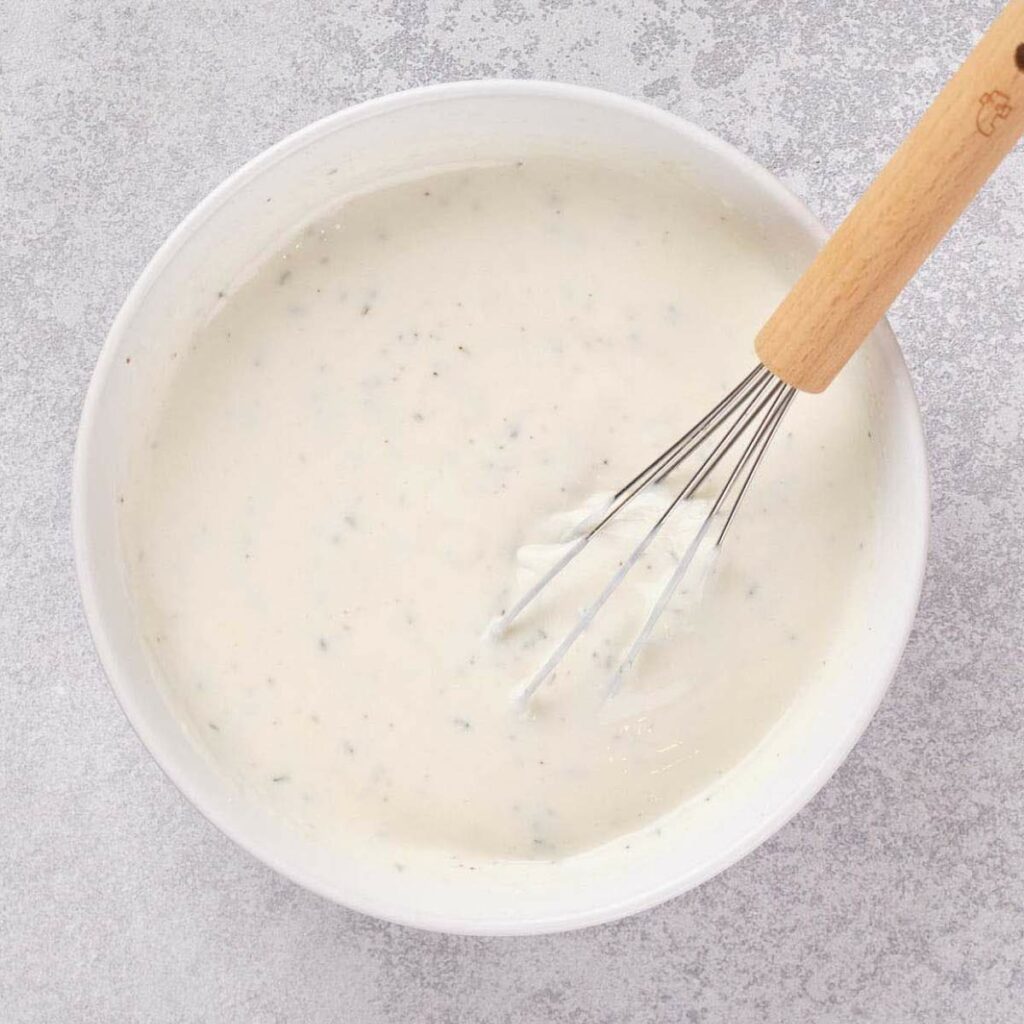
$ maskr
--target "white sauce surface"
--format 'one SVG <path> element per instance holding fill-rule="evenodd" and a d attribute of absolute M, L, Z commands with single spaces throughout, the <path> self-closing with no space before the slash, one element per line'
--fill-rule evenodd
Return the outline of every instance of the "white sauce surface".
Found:
<path fill-rule="evenodd" d="M 624 483 L 752 367 L 755 331 L 785 291 L 766 241 L 666 167 L 628 173 L 549 159 L 448 173 L 354 199 L 283 248 L 248 284 L 223 299 L 207 327 L 175 353 L 172 383 L 131 473 L 123 507 L 125 545 L 142 628 L 187 728 L 243 790 L 325 844 L 361 835 L 407 851 L 428 848 L 480 858 L 562 857 L 639 828 L 699 794 L 750 752 L 837 649 L 853 621 L 873 552 L 876 458 L 856 365 L 823 397 L 796 401 L 714 566 L 699 562 L 615 699 L 603 699 L 609 678 L 713 492 L 687 505 L 524 714 L 512 699 L 660 507 L 652 497 L 597 544 L 498 643 L 481 641 L 490 621 L 552 555 L 550 545 L 594 497 Z"/>

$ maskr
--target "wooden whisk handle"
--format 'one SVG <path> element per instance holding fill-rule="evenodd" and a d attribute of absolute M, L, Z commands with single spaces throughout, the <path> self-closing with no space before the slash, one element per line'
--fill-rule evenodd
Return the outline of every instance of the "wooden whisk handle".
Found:
<path fill-rule="evenodd" d="M 807 392 L 822 392 L 886 312 L 889 306 L 1024 132 L 1024 0 L 1011 0 L 760 332 L 755 343 L 760 360 L 787 383 Z"/>

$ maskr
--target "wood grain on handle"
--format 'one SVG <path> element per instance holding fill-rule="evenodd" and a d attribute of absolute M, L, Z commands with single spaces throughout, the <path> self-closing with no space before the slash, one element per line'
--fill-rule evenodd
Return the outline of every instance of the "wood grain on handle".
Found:
<path fill-rule="evenodd" d="M 760 332 L 755 343 L 759 359 L 779 377 L 803 391 L 822 392 L 886 312 L 887 308 L 1024 132 L 1024 0 L 1011 0 Z"/>

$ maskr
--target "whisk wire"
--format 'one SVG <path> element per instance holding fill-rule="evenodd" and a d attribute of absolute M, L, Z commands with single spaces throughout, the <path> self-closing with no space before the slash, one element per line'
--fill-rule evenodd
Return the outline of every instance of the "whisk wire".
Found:
<path fill-rule="evenodd" d="M 502 632 L 585 547 L 593 537 L 646 487 L 663 480 L 728 423 L 725 431 L 591 604 L 584 609 L 572 627 L 522 690 L 519 698 L 525 703 L 551 675 L 576 641 L 587 630 L 600 610 L 648 549 L 680 502 L 690 499 L 742 437 L 755 428 L 700 527 L 655 602 L 640 631 L 612 678 L 608 693 L 617 692 L 624 675 L 638 655 L 692 563 L 695 556 L 738 481 L 739 487 L 714 546 L 720 546 L 769 444 L 795 394 L 794 389 L 775 377 L 766 367 L 758 365 L 706 415 L 616 493 L 603 510 L 578 525 L 575 538 L 563 554 L 496 623 L 495 632 Z"/>
<path fill-rule="evenodd" d="M 648 640 L 655 626 L 680 585 L 701 545 L 734 486 L 746 469 L 740 489 L 727 515 L 726 521 L 715 543 L 715 548 L 719 547 L 727 529 L 779 424 L 795 393 L 794 389 L 779 381 L 753 412 L 747 416 L 736 438 L 742 435 L 770 403 L 769 411 L 748 442 L 740 458 L 727 479 L 701 526 L 677 564 L 670 578 L 660 593 L 644 624 L 623 660 L 615 671 L 608 689 L 609 696 L 614 695 L 621 686 L 623 678 Z"/>
<path fill-rule="evenodd" d="M 599 522 L 588 531 L 592 536 L 638 494 L 650 484 L 660 482 L 685 460 L 709 436 L 717 430 L 749 392 L 754 387 L 770 373 L 765 368 L 759 366 L 754 369 L 727 395 L 688 431 L 613 496 L 609 509 Z"/>
<path fill-rule="evenodd" d="M 714 470 L 742 434 L 746 432 L 750 424 L 764 409 L 778 385 L 769 389 L 769 393 L 762 398 L 762 394 L 768 386 L 771 379 L 770 373 L 753 388 L 743 404 L 738 417 L 719 440 L 692 476 L 680 494 L 670 507 L 670 511 L 682 499 L 691 497 Z"/>
<path fill-rule="evenodd" d="M 785 414 L 796 394 L 796 389 L 788 386 L 778 398 L 763 427 L 760 444 L 752 458 L 751 464 L 737 494 L 715 543 L 716 547 L 720 547 L 747 490 Z M 745 452 L 744 461 L 750 460 L 750 455 Z"/>
<path fill-rule="evenodd" d="M 652 484 L 660 483 L 711 436 L 718 431 L 747 399 L 760 393 L 773 377 L 765 367 L 758 365 L 698 422 L 614 494 L 599 512 L 586 518 L 574 529 L 570 546 L 498 619 L 491 628 L 492 635 L 500 636 L 552 580 L 564 570 L 610 520 L 616 516 L 639 494 Z M 674 508 L 677 502 L 672 502 L 665 516 Z M 712 471 L 717 461 L 707 470 Z"/>

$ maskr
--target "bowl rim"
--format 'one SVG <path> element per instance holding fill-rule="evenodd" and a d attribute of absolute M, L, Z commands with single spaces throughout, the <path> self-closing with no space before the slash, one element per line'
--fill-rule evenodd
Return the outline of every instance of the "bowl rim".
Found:
<path fill-rule="evenodd" d="M 908 464 L 903 471 L 915 477 L 915 492 L 921 495 L 916 546 L 905 552 L 905 565 L 913 577 L 905 607 L 895 610 L 904 617 L 898 640 L 876 681 L 874 696 L 848 724 L 842 737 L 773 814 L 750 829 L 739 842 L 700 869 L 651 887 L 640 894 L 573 913 L 487 920 L 409 910 L 353 886 L 343 894 L 290 862 L 284 852 L 239 831 L 235 824 L 222 819 L 203 787 L 194 784 L 182 766 L 169 756 L 136 697 L 136 690 L 106 627 L 89 558 L 90 516 L 84 497 L 94 455 L 95 424 L 119 343 L 153 283 L 194 233 L 245 182 L 319 138 L 353 122 L 399 108 L 455 99 L 515 96 L 566 99 L 617 111 L 668 129 L 726 160 L 741 176 L 761 187 L 770 208 L 784 214 L 822 244 L 829 234 L 804 202 L 774 175 L 742 151 L 693 122 L 648 103 L 599 88 L 533 79 L 486 79 L 427 85 L 374 98 L 326 115 L 257 154 L 232 173 L 190 211 L 159 247 L 130 289 L 103 342 L 84 399 L 73 456 L 71 498 L 71 523 L 74 560 L 85 617 L 101 665 L 127 720 L 160 769 L 201 815 L 243 850 L 284 877 L 334 903 L 383 920 L 425 930 L 470 935 L 531 935 L 574 930 L 615 920 L 646 910 L 693 888 L 734 864 L 778 831 L 815 796 L 844 761 L 871 720 L 891 684 L 915 621 L 926 569 L 930 512 L 930 489 L 922 420 L 905 360 L 886 320 L 882 321 L 894 398 L 911 433 L 907 438 Z"/>

